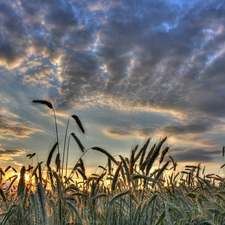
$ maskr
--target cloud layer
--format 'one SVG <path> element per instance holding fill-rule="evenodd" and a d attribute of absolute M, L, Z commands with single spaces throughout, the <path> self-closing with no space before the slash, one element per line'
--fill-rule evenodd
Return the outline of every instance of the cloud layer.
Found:
<path fill-rule="evenodd" d="M 191 1 L 135 1 L 131 0 L 101 1 L 16 1 L 0 2 L 0 67 L 7 71 L 4 79 L 8 76 L 14 76 L 20 87 L 24 87 L 31 91 L 36 88 L 40 90 L 48 90 L 48 96 L 55 100 L 58 109 L 70 109 L 75 106 L 79 109 L 86 107 L 108 106 L 115 110 L 141 110 L 153 113 L 160 112 L 167 114 L 168 122 L 161 127 L 153 126 L 156 130 L 166 134 L 190 137 L 211 133 L 221 124 L 225 114 L 225 66 L 224 62 L 225 52 L 225 3 L 218 0 L 212 1 L 195 0 Z M 0 117 L 0 130 L 3 136 L 12 135 L 19 137 L 26 137 L 36 131 L 21 124 L 11 124 L 6 118 Z M 106 131 L 107 135 L 128 136 L 135 133 L 125 127 L 116 132 L 112 127 Z M 133 129 L 137 128 L 143 136 L 154 131 L 151 126 L 142 124 L 143 128 L 134 125 Z"/>
<path fill-rule="evenodd" d="M 36 132 L 41 131 L 33 128 L 29 128 L 28 126 L 21 124 L 23 123 L 15 122 L 13 121 L 3 117 L 4 116 L 0 115 L 0 136 L 2 139 L 5 138 L 15 137 L 20 138 L 26 138 L 30 136 L 32 134 Z"/>
<path fill-rule="evenodd" d="M 147 3 L 141 0 L 137 5 L 134 1 L 116 1 L 109 4 L 96 2 L 85 2 L 79 3 L 55 1 L 46 3 L 20 1 L 11 4 L 1 3 L 2 30 L 1 35 L 1 51 L 0 59 L 1 65 L 11 69 L 23 64 L 28 67 L 29 74 L 24 75 L 23 82 L 36 84 L 42 80 L 44 85 L 54 84 L 54 78 L 60 82 L 59 91 L 59 100 L 63 106 L 70 107 L 74 100 L 101 94 L 105 97 L 109 96 L 121 100 L 126 99 L 126 103 L 144 105 L 149 107 L 172 108 L 182 112 L 193 109 L 197 112 L 215 116 L 224 116 L 222 103 L 224 99 L 223 84 L 223 77 L 224 65 L 222 61 L 225 50 L 224 19 L 224 4 L 219 1 L 204 4 L 200 1 L 194 1 L 188 6 L 165 3 L 161 1 Z M 39 64 L 39 68 L 26 65 L 32 61 L 38 56 L 48 60 L 49 65 Z M 30 74 L 33 67 L 36 74 Z"/>

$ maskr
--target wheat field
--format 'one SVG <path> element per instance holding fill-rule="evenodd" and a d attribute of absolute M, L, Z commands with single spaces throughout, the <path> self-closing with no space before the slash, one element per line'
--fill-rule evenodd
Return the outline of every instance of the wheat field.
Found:
<path fill-rule="evenodd" d="M 131 151 L 129 157 L 119 156 L 115 158 L 109 152 L 97 145 L 86 150 L 75 133 L 68 134 L 68 126 L 72 118 L 82 133 L 87 133 L 77 115 L 72 115 L 67 122 L 64 142 L 61 147 L 58 141 L 58 133 L 57 120 L 54 108 L 50 102 L 43 100 L 33 100 L 34 104 L 42 104 L 54 112 L 55 129 L 57 141 L 52 148 L 45 162 L 38 161 L 36 166 L 22 167 L 19 174 L 8 178 L 6 186 L 5 179 L 10 171 L 17 171 L 12 167 L 0 168 L 0 225 L 113 225 L 221 225 L 225 224 L 225 179 L 215 174 L 204 174 L 204 170 L 200 164 L 196 166 L 188 165 L 181 171 L 177 171 L 177 164 L 171 156 L 167 156 L 170 150 L 166 143 L 166 136 L 156 143 L 152 143 L 149 137 L 141 148 L 137 145 Z M 107 156 L 107 166 L 99 166 L 101 173 L 87 175 L 83 157 L 89 151 L 97 151 Z M 70 137 L 74 139 L 82 155 L 71 170 L 68 169 L 69 141 Z M 37 157 L 36 152 L 26 155 L 30 159 Z"/>

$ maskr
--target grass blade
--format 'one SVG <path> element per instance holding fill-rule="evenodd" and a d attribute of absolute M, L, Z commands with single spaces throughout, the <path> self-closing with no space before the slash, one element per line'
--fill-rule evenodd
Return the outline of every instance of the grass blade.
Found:
<path fill-rule="evenodd" d="M 84 134 L 85 134 L 85 130 L 78 116 L 74 115 L 70 116 L 75 120 L 78 126 L 82 132 Z"/>
<path fill-rule="evenodd" d="M 48 156 L 47 163 L 47 167 L 50 167 L 51 160 L 54 152 L 58 144 L 58 142 L 56 142 L 52 148 Z"/>
<path fill-rule="evenodd" d="M 78 138 L 75 134 L 76 133 L 71 133 L 72 136 L 75 140 L 81 151 L 84 152 L 85 150 L 84 146 L 82 144 Z"/>
<path fill-rule="evenodd" d="M 99 147 L 92 147 L 91 149 L 101 152 L 107 156 L 109 158 L 117 165 L 118 165 L 118 163 L 112 155 L 105 150 Z"/>
<path fill-rule="evenodd" d="M 111 190 L 114 191 L 116 186 L 116 181 L 117 183 L 118 178 L 122 163 L 122 161 L 121 161 L 118 166 L 114 176 L 113 179 L 111 187 Z"/>

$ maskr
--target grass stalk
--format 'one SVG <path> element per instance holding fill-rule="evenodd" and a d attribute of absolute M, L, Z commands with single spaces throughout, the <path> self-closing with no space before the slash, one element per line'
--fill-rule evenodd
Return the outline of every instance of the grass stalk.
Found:
<path fill-rule="evenodd" d="M 58 171 L 51 165 L 52 158 L 58 146 L 58 139 L 50 151 L 46 162 L 47 172 L 47 176 L 43 176 L 46 172 L 41 166 L 42 162 L 37 159 L 37 166 L 33 165 L 33 158 L 36 154 L 28 154 L 26 158 L 31 159 L 32 163 L 27 169 L 23 165 L 20 171 L 20 179 L 17 181 L 19 175 L 6 176 L 12 172 L 18 173 L 10 165 L 4 169 L 0 167 L 0 224 L 11 225 L 31 224 L 36 225 L 42 224 L 57 225 L 91 225 L 110 224 L 115 225 L 126 224 L 133 225 L 137 224 L 146 225 L 178 224 L 182 225 L 193 224 L 225 224 L 225 183 L 224 178 L 214 174 L 200 173 L 202 164 L 185 166 L 183 171 L 175 173 L 177 164 L 170 155 L 170 161 L 163 163 L 169 148 L 164 146 L 166 137 L 148 149 L 150 137 L 138 152 L 138 145 L 132 150 L 129 158 L 119 155 L 118 161 L 107 151 L 99 147 L 85 149 L 78 137 L 73 132 L 68 138 L 69 118 L 67 122 L 63 150 L 63 159 L 61 164 L 59 147 L 55 161 Z M 97 166 L 102 169 L 100 173 L 87 174 L 83 158 L 89 149 L 103 153 L 107 158 L 106 166 Z M 64 181 L 61 175 L 67 174 L 70 142 L 71 135 L 73 137 L 82 153 L 68 177 Z M 57 124 L 55 112 L 51 103 L 43 100 L 34 100 L 33 102 L 45 105 L 54 111 L 55 124 Z M 72 116 L 82 133 L 86 133 L 80 120 L 76 115 Z M 24 177 L 27 173 L 31 175 L 28 183 Z M 58 134 L 58 127 L 56 126 L 56 134 Z M 170 169 L 168 163 L 173 164 Z M 135 167 L 139 163 L 139 170 Z M 4 188 L 7 182 L 9 187 Z M 220 169 L 224 168 L 224 162 Z M 154 169 L 157 163 L 158 168 Z M 7 181 L 4 180 L 9 177 Z"/>

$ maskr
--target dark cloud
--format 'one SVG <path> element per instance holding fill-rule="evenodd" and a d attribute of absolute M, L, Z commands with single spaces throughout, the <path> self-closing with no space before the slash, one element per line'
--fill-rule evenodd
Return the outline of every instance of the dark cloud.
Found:
<path fill-rule="evenodd" d="M 31 128 L 30 128 L 26 126 L 21 123 L 17 122 L 15 122 L 6 118 L 1 115 L 0 116 L 0 138 L 4 139 L 5 138 L 9 137 L 26 138 L 32 134 L 38 131 L 37 129 Z"/>
<path fill-rule="evenodd" d="M 139 136 L 148 137 L 154 135 L 158 129 L 157 128 L 157 127 L 152 126 L 150 127 L 140 128 L 136 130 L 137 134 L 141 135 Z"/>
<path fill-rule="evenodd" d="M 18 166 L 18 162 L 15 161 L 15 159 L 20 157 L 22 156 L 23 158 L 26 153 L 27 153 L 26 150 L 22 149 L 17 149 L 19 148 L 13 149 L 8 149 L 0 148 L 0 161 L 2 165 L 7 164 L 15 164 L 13 165 L 17 164 Z"/>
<path fill-rule="evenodd" d="M 161 130 L 166 133 L 175 135 L 179 135 L 196 134 L 200 134 L 214 129 L 213 124 L 211 121 L 205 120 L 201 120 L 199 117 L 198 120 L 191 121 L 186 123 L 174 124 L 164 126 Z"/>
<path fill-rule="evenodd" d="M 189 150 L 178 150 L 171 152 L 171 154 L 173 157 L 175 161 L 180 162 L 199 162 L 197 163 L 206 162 L 212 162 L 215 156 L 218 156 L 222 152 L 218 150 L 212 151 L 206 151 L 202 149 L 191 149 Z"/>
<path fill-rule="evenodd" d="M 6 42 L 1 42 L 0 45 L 0 66 L 4 66 L 10 69 L 11 69 L 20 65 L 24 57 L 19 53 L 16 51 L 15 46 L 11 46 L 10 43 Z"/>
<path fill-rule="evenodd" d="M 105 133 L 110 136 L 114 136 L 121 137 L 130 136 L 147 137 L 154 136 L 154 135 L 158 129 L 156 129 L 158 128 L 153 126 L 149 127 L 145 127 L 143 128 L 131 126 L 126 126 L 128 127 L 124 128 L 119 127 L 106 130 Z"/>
<path fill-rule="evenodd" d="M 64 4 L 59 7 L 56 4 L 52 6 L 46 14 L 45 21 L 46 22 L 48 26 L 49 32 L 50 32 L 54 42 L 54 39 L 62 38 L 70 34 L 70 31 L 74 30 L 78 24 L 78 22 L 76 16 L 78 16 L 79 15 L 75 15 L 75 10 L 73 10 L 73 6 L 70 4 L 66 2 L 64 2 Z"/>
<path fill-rule="evenodd" d="M 1 32 L 1 38 L 5 38 L 5 40 L 11 41 L 15 41 L 19 44 L 25 43 L 23 42 L 26 41 L 22 39 L 27 37 L 25 37 L 26 31 L 23 23 L 23 19 L 21 14 L 20 13 L 19 7 L 15 4 L 9 4 L 6 2 L 1 2 L 0 5 L 1 23 L 0 25 L 2 29 Z"/>
<path fill-rule="evenodd" d="M 107 130 L 105 131 L 108 135 L 113 136 L 121 137 L 126 136 L 128 136 L 132 134 L 133 133 L 128 130 L 124 130 L 119 128 L 117 129 Z"/>
<path fill-rule="evenodd" d="M 85 47 L 91 51 L 83 51 L 81 54 L 77 52 L 63 60 L 65 64 L 69 69 L 65 71 L 64 80 L 60 89 L 61 99 L 65 105 L 71 105 L 72 99 L 89 95 L 93 92 L 97 91 L 107 98 L 108 94 L 116 98 L 119 94 L 122 100 L 124 98 L 130 99 L 130 104 L 138 102 L 144 106 L 150 107 L 156 107 L 164 109 L 173 108 L 187 113 L 191 110 L 211 116 L 222 116 L 224 111 L 221 105 L 223 98 L 223 86 L 219 78 L 222 70 L 218 69 L 218 62 L 222 57 L 216 57 L 213 61 L 209 63 L 209 59 L 212 54 L 217 54 L 220 48 L 220 44 L 225 43 L 225 38 L 218 31 L 224 29 L 222 13 L 224 9 L 224 5 L 219 6 L 215 3 L 200 7 L 189 8 L 183 11 L 177 6 L 166 5 L 161 2 L 144 4 L 140 3 L 136 6 L 132 1 L 126 6 L 122 0 L 119 4 L 111 7 L 104 16 L 104 23 L 100 24 L 97 29 L 90 30 L 89 26 L 81 31 L 91 35 L 83 39 L 87 40 Z M 219 91 L 210 86 L 211 80 L 217 80 L 217 76 L 221 86 Z M 73 36 L 68 38 L 68 43 L 72 46 L 76 46 L 76 31 Z M 206 71 L 214 69 L 213 77 L 208 77 Z M 74 84 L 76 84 L 76 92 L 73 91 Z M 90 12 L 90 19 L 93 15 Z M 95 45 L 95 49 L 90 47 Z M 219 63 L 221 68 L 223 63 Z"/>
<path fill-rule="evenodd" d="M 0 149 L 0 157 L 6 155 L 17 155 L 25 152 L 23 151 L 25 150 L 15 149 Z"/>

